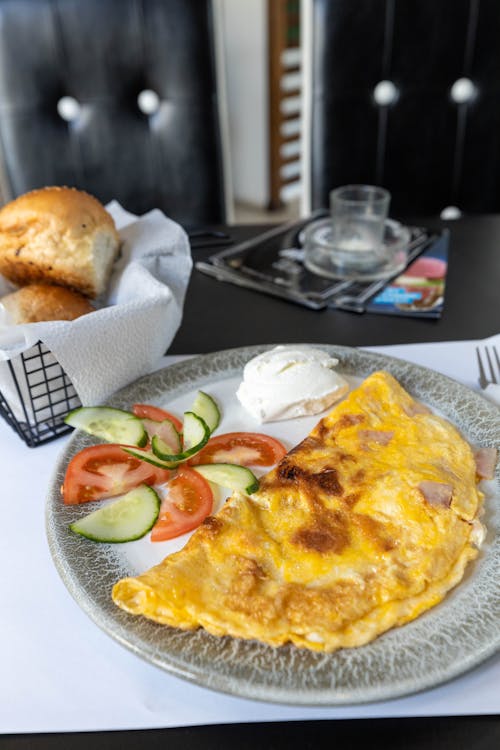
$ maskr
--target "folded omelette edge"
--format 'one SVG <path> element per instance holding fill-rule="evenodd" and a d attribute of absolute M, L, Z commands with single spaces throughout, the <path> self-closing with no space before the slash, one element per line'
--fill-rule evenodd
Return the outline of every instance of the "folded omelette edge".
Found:
<path fill-rule="evenodd" d="M 316 425 L 312 432 L 261 480 L 259 491 L 250 496 L 235 492 L 218 513 L 207 518 L 183 548 L 143 574 L 118 581 L 111 592 L 114 602 L 127 612 L 184 630 L 202 627 L 212 634 L 257 640 L 275 646 L 290 642 L 297 646 L 325 652 L 365 644 L 384 631 L 412 620 L 443 599 L 447 592 L 461 580 L 468 562 L 477 556 L 477 525 L 483 496 L 478 488 L 473 451 L 454 426 L 413 399 L 388 372 L 374 372 Z"/>

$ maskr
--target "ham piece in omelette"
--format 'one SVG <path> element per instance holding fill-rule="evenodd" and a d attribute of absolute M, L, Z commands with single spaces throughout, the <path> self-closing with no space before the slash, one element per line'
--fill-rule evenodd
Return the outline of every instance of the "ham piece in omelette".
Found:
<path fill-rule="evenodd" d="M 482 528 L 477 518 L 482 500 L 473 452 L 454 426 L 413 399 L 390 374 L 382 371 L 371 375 L 317 424 L 313 431 L 261 480 L 260 490 L 250 496 L 236 492 L 216 515 L 208 517 L 183 548 L 146 573 L 119 581 L 112 590 L 115 603 L 125 611 L 182 629 L 204 628 L 210 633 L 260 641 L 275 646 L 291 642 L 297 646 L 325 652 L 365 644 L 387 629 L 410 621 L 440 601 L 462 579 L 467 563 L 475 557 Z"/>

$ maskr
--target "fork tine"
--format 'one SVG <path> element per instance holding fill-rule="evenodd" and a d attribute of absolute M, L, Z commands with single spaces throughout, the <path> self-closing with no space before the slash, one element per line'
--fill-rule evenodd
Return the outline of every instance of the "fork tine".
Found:
<path fill-rule="evenodd" d="M 490 381 L 497 384 L 497 380 L 489 348 L 485 346 L 485 351 L 488 364 L 490 372 Z"/>
<path fill-rule="evenodd" d="M 500 374 L 500 358 L 497 350 L 495 346 L 492 347 L 495 358 L 498 371 Z"/>
<path fill-rule="evenodd" d="M 486 388 L 488 381 L 484 369 L 479 348 L 476 346 L 476 352 L 478 364 L 479 374 L 479 383 L 481 388 Z"/>

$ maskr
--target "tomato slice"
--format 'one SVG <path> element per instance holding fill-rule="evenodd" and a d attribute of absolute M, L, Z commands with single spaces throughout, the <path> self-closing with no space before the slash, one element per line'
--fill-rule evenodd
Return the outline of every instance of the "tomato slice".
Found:
<path fill-rule="evenodd" d="M 231 463 L 246 466 L 270 466 L 281 460 L 286 453 L 285 447 L 276 439 L 260 433 L 240 432 L 233 432 L 211 437 L 205 447 L 189 461 L 191 465 L 210 463 Z"/>
<path fill-rule="evenodd" d="M 62 489 L 64 504 L 77 504 L 122 494 L 142 483 L 150 485 L 165 483 L 170 478 L 171 472 L 167 470 L 158 468 L 131 455 L 122 450 L 121 446 L 114 444 L 103 444 L 85 448 L 72 458 L 68 465 Z"/>
<path fill-rule="evenodd" d="M 137 403 L 133 405 L 132 410 L 133 414 L 138 417 L 160 422 L 166 419 L 170 420 L 174 425 L 178 432 L 182 432 L 183 424 L 180 419 L 169 412 L 153 405 Z"/>
<path fill-rule="evenodd" d="M 167 485 L 167 493 L 162 500 L 159 517 L 151 533 L 151 541 L 155 542 L 174 538 L 194 529 L 211 513 L 213 506 L 213 494 L 207 481 L 199 474 L 183 465 Z"/>

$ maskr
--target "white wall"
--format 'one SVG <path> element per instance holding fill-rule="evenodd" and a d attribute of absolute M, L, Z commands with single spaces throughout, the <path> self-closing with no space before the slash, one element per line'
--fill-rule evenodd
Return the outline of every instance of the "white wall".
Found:
<path fill-rule="evenodd" d="M 269 123 L 268 96 L 267 5 L 266 0 L 221 0 L 221 16 L 224 47 L 229 129 L 229 144 L 234 200 L 266 208 L 269 201 L 269 144 L 268 139 Z"/>

